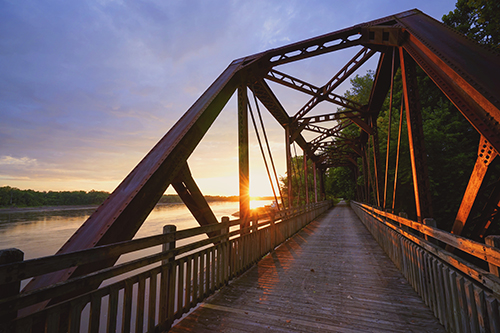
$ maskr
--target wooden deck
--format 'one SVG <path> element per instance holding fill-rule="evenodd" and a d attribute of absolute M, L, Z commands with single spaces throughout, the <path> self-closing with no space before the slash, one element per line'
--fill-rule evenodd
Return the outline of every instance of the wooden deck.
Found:
<path fill-rule="evenodd" d="M 169 332 L 326 332 L 446 332 L 443 327 L 381 249 L 350 208 L 344 202 L 310 224 L 296 235 L 262 260 L 257 265 L 212 296 L 174 326 Z"/>

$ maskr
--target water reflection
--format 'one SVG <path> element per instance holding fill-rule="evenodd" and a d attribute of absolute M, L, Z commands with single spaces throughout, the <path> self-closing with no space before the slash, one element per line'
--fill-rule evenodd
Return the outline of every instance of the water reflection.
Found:
<path fill-rule="evenodd" d="M 18 212 L 10 213 L 0 211 L 0 249 L 11 248 L 17 248 L 24 252 L 25 260 L 54 254 L 93 212 L 95 208 L 88 209 L 73 209 Z M 177 225 L 177 231 L 199 226 L 189 211 L 183 204 L 169 204 L 156 206 L 138 232 L 134 238 L 140 238 L 162 233 L 163 225 L 172 224 Z M 238 210 L 238 202 L 213 202 L 209 204 L 219 221 L 224 216 L 229 216 Z M 271 203 L 268 201 L 252 202 L 252 206 L 256 207 Z"/>

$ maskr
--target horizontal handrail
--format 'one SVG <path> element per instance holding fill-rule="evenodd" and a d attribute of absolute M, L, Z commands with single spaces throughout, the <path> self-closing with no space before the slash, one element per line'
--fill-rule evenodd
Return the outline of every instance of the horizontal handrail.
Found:
<path fill-rule="evenodd" d="M 224 229 L 228 231 L 230 227 L 239 225 L 239 219 L 211 225 L 199 227 L 178 231 L 174 233 L 151 236 L 135 240 L 127 241 L 75 252 L 71 253 L 51 256 L 0 266 L 0 281 L 7 283 L 60 270 L 64 268 L 71 267 L 85 263 L 89 263 L 152 247 L 179 240 Z M 157 253 L 100 270 L 56 284 L 0 300 L 0 309 L 11 311 L 17 310 L 50 299 L 59 297 L 78 290 L 83 290 L 104 280 L 130 272 L 192 251 L 211 244 L 215 244 L 229 237 L 240 236 L 257 228 L 271 225 L 271 221 L 267 220 L 259 224 L 257 220 L 268 214 L 252 216 L 256 223 L 252 226 L 194 242 L 166 251 Z M 327 203 L 317 203 L 298 208 L 294 208 L 275 213 L 282 218 L 274 222 L 277 225 L 295 216 L 323 206 Z"/>
<path fill-rule="evenodd" d="M 380 210 L 369 205 L 357 202 L 352 202 L 378 221 L 397 232 L 406 238 L 412 241 L 442 260 L 463 273 L 472 278 L 493 292 L 498 298 L 500 295 L 500 278 L 497 276 L 449 252 L 438 246 L 404 230 L 401 228 L 383 219 L 383 217 L 406 226 L 414 230 L 450 245 L 474 256 L 477 258 L 497 266 L 500 259 L 500 252 L 498 249 L 486 244 L 482 244 L 460 236 L 449 233 L 434 227 L 427 226 L 423 224 Z"/>
<path fill-rule="evenodd" d="M 63 269 L 91 263 L 133 252 L 164 244 L 172 241 L 185 239 L 212 232 L 219 231 L 225 227 L 220 223 L 217 224 L 197 227 L 178 231 L 174 234 L 163 234 L 145 237 L 140 239 L 124 241 L 69 253 L 53 255 L 10 264 L 0 265 L 0 284 L 10 283 L 53 272 Z M 278 218 L 277 222 L 283 217 L 294 213 L 297 207 L 277 212 L 275 218 Z M 230 220 L 229 227 L 239 225 L 240 219 Z M 267 214 L 261 214 L 253 217 L 257 219 L 267 216 Z M 264 225 L 270 222 L 266 221 Z"/>
<path fill-rule="evenodd" d="M 446 250 L 444 243 L 465 250 L 478 258 L 491 263 L 495 261 L 495 251 L 491 254 L 489 247 L 459 236 L 451 234 L 425 224 L 429 222 L 424 220 L 424 224 L 391 214 L 371 206 L 354 202 L 351 206 L 362 222 L 402 273 L 413 288 L 422 298 L 425 303 L 448 331 L 453 332 L 500 332 L 500 279 L 494 265 L 490 264 L 489 272 Z"/>
<path fill-rule="evenodd" d="M 492 264 L 496 266 L 500 266 L 500 250 L 489 245 L 480 243 L 458 235 L 455 235 L 437 228 L 425 225 L 378 209 L 368 205 L 357 202 L 352 202 L 355 204 L 374 213 L 392 220 L 440 241 L 480 259 Z"/>

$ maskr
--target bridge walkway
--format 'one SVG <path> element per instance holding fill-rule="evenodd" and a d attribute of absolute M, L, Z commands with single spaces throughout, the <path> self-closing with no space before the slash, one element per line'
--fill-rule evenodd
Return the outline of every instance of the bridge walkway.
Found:
<path fill-rule="evenodd" d="M 344 201 L 337 206 L 322 215 L 262 260 L 255 266 L 205 301 L 173 327 L 169 332 L 323 332 L 327 331 L 340 332 L 445 332 L 444 328 L 375 241 L 352 210 Z"/>

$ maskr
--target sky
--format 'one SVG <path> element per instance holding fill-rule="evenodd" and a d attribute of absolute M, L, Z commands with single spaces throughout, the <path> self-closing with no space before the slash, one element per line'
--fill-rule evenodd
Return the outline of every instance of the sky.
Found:
<path fill-rule="evenodd" d="M 111 192 L 231 62 L 235 59 L 415 8 L 439 20 L 455 7 L 455 0 L 387 1 L 383 0 L 331 1 L 265 0 L 214 0 L 127 1 L 111 0 L 61 1 L 33 0 L 0 0 L 0 185 L 41 191 L 56 190 L 102 190 Z M 205 195 L 238 195 L 237 128 L 236 101 L 234 95 L 188 161 L 193 176 Z M 283 66 L 283 70 L 319 86 L 324 84 L 358 51 L 347 50 L 324 56 L 314 62 L 304 60 L 296 64 Z M 271 191 L 255 136 L 250 130 L 251 195 L 270 195 Z M 285 175 L 283 129 L 264 111 L 264 119 L 278 174 Z M 308 100 L 281 87 L 272 85 L 285 107 L 297 111 Z M 376 67 L 375 59 L 360 69 L 359 76 Z M 350 86 L 344 85 L 335 92 L 341 94 Z M 170 187 L 166 193 L 175 193 Z"/>

